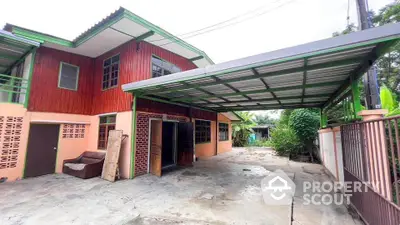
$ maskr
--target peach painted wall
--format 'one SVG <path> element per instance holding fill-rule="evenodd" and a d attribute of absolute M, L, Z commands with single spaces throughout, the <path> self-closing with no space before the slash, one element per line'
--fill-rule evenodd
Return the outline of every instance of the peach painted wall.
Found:
<path fill-rule="evenodd" d="M 219 154 L 231 151 L 232 149 L 232 130 L 231 121 L 226 117 L 221 114 L 218 114 L 218 122 L 225 123 L 229 124 L 228 125 L 229 132 L 228 136 L 230 138 L 226 141 L 219 141 L 219 127 L 218 130 L 218 136 L 217 134 L 218 142 L 218 154 Z"/>
<path fill-rule="evenodd" d="M 123 134 L 129 135 L 126 137 L 122 143 L 122 147 L 121 149 L 119 163 L 120 173 L 122 178 L 129 178 L 130 173 L 131 157 L 131 144 L 132 132 L 131 134 L 132 128 L 132 111 L 128 111 L 126 112 L 122 112 L 117 114 L 116 123 L 116 129 L 119 130 L 123 130 Z"/>
<path fill-rule="evenodd" d="M 216 155 L 216 133 L 216 121 L 211 121 L 211 142 L 198 144 L 195 144 L 195 156 L 200 158 L 204 158 Z"/>
<path fill-rule="evenodd" d="M 73 114 L 57 113 L 29 112 L 28 111 L 28 115 L 31 123 L 38 124 L 42 123 L 51 124 L 60 124 L 59 140 L 58 144 L 56 164 L 56 173 L 62 173 L 62 162 L 66 159 L 76 158 L 84 152 L 89 150 L 88 145 L 89 140 L 90 120 L 90 116 L 84 115 Z M 62 138 L 63 124 L 85 124 L 85 134 L 84 138 Z"/>
<path fill-rule="evenodd" d="M 63 126 L 62 123 L 60 126 L 60 130 L 58 146 L 57 154 L 56 169 L 56 173 L 62 173 L 63 161 L 66 159 L 70 159 L 75 158 L 79 156 L 84 152 L 89 150 L 88 147 L 88 139 L 89 129 L 90 125 L 85 125 L 85 134 L 84 138 L 62 138 L 62 134 Z"/>
<path fill-rule="evenodd" d="M 26 152 L 28 136 L 29 132 L 29 119 L 27 115 L 27 110 L 23 106 L 19 104 L 5 103 L 0 103 L 0 117 L 4 117 L 5 121 L 9 116 L 14 117 L 22 117 L 23 121 L 22 122 L 22 126 L 19 145 L 16 163 L 16 167 L 10 168 L 0 169 L 0 177 L 7 177 L 7 181 L 12 181 L 22 179 L 25 161 Z M 0 156 L 6 156 L 6 154 L 2 154 L 1 150 L 6 150 L 3 147 L 3 143 L 5 143 L 3 136 L 0 135 L 1 140 L 0 141 Z M 3 128 L 0 127 L 0 132 L 5 130 L 5 124 L 0 122 L 0 126 L 4 124 Z"/>
<path fill-rule="evenodd" d="M 116 129 L 123 130 L 123 134 L 127 134 L 129 136 L 124 140 L 120 155 L 120 159 L 119 166 L 122 179 L 123 178 L 129 178 L 130 172 L 130 166 L 131 150 L 130 152 L 131 140 L 132 113 L 133 112 L 129 111 L 124 112 L 116 113 L 117 117 L 116 118 Z M 98 143 L 99 121 L 99 117 L 102 115 L 97 115 L 93 116 L 90 116 L 90 123 L 91 125 L 89 131 L 89 140 L 88 147 L 90 151 L 105 151 L 97 148 Z"/>

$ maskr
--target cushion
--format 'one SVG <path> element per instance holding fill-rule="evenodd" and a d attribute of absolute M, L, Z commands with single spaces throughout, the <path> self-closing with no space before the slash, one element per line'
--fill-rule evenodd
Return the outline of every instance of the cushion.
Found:
<path fill-rule="evenodd" d="M 73 170 L 83 170 L 86 165 L 87 164 L 79 163 L 66 163 L 63 165 Z"/>

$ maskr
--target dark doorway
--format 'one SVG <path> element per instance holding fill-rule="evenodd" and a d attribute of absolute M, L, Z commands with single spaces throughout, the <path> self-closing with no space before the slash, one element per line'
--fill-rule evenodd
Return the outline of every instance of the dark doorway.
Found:
<path fill-rule="evenodd" d="M 57 151 L 59 135 L 59 130 L 60 126 L 53 124 L 31 124 L 30 127 L 26 159 L 25 171 L 24 173 L 25 177 L 32 177 L 39 176 L 47 174 L 51 174 L 55 172 L 56 159 L 57 155 Z"/>
<path fill-rule="evenodd" d="M 177 165 L 176 164 L 176 124 L 173 122 L 163 122 L 162 129 L 162 167 L 164 168 Z"/>
<path fill-rule="evenodd" d="M 178 133 L 177 137 L 178 141 L 178 146 L 177 150 L 178 154 L 178 165 L 181 166 L 192 166 L 192 164 L 194 160 L 194 132 L 193 123 L 188 122 L 186 123 L 179 123 L 178 126 Z"/>

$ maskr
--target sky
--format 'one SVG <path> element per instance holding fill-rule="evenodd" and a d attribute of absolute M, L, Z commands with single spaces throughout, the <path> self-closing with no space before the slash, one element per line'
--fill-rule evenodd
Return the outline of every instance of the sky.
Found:
<path fill-rule="evenodd" d="M 358 23 L 355 0 L 219 0 L 203 0 L 199 1 L 177 0 L 114 0 L 110 1 L 96 0 L 72 0 L 64 1 L 36 0 L 2 1 L 2 12 L 0 16 L 0 25 L 1 29 L 7 22 L 13 24 L 70 40 L 72 40 L 80 34 L 121 6 L 175 35 L 182 34 L 218 23 L 250 11 L 255 12 L 239 19 L 252 18 L 238 24 L 184 40 L 206 52 L 211 59 L 216 63 L 222 62 L 283 48 L 323 39 L 331 37 L 333 32 L 342 30 L 346 27 L 348 3 L 350 1 L 350 21 L 356 24 Z M 369 8 L 376 11 L 394 0 L 369 0 Z"/>

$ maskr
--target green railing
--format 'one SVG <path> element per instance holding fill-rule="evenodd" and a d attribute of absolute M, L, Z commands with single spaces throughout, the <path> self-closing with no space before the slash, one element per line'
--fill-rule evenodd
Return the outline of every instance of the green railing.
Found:
<path fill-rule="evenodd" d="M 26 95 L 29 81 L 26 79 L 18 77 L 8 75 L 0 74 L 0 103 L 6 102 L 11 103 L 15 103 L 24 104 L 25 98 L 26 100 Z"/>

